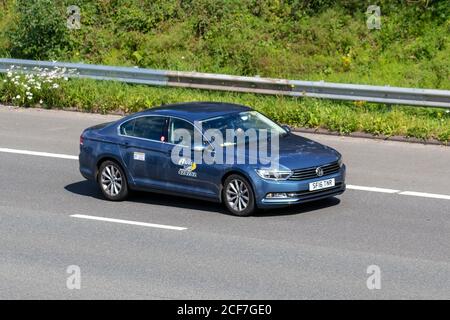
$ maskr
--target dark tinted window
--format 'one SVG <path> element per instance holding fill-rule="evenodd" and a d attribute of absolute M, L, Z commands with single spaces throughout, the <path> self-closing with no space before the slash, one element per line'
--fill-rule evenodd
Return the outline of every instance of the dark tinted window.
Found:
<path fill-rule="evenodd" d="M 121 126 L 120 130 L 121 134 L 131 136 L 148 139 L 154 140 L 161 141 L 161 137 L 164 136 L 164 129 L 166 122 L 166 117 L 151 116 L 143 117 L 137 118 L 126 123 Z"/>
<path fill-rule="evenodd" d="M 183 139 L 179 138 L 177 139 L 174 134 L 175 130 L 180 129 L 188 130 L 187 131 L 190 136 L 191 142 L 190 140 L 191 146 L 194 140 L 194 128 L 192 124 L 184 120 L 179 119 L 175 118 L 171 118 L 171 120 L 169 130 L 169 142 L 176 144 L 181 143 Z M 183 144 L 189 144 L 189 141 L 184 141 Z"/>
<path fill-rule="evenodd" d="M 120 134 L 125 135 L 132 135 L 133 133 L 134 123 L 135 125 L 135 120 L 131 120 L 121 125 L 120 130 Z"/>

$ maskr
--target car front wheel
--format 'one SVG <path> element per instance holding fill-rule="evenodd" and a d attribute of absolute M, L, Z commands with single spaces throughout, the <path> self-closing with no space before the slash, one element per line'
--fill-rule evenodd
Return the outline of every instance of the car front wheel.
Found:
<path fill-rule="evenodd" d="M 231 175 L 225 180 L 224 185 L 222 199 L 229 211 L 233 214 L 239 216 L 248 216 L 252 214 L 255 210 L 255 205 L 254 194 L 251 186 L 249 182 L 243 177 L 236 174 Z"/>
<path fill-rule="evenodd" d="M 103 194 L 108 200 L 118 201 L 122 200 L 126 198 L 128 194 L 128 189 L 126 177 L 121 167 L 115 162 L 109 160 L 102 163 L 99 169 L 98 179 L 98 183 Z"/>

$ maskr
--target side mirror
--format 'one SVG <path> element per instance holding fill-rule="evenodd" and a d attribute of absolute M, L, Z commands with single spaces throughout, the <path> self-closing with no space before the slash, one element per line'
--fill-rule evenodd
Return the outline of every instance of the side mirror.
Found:
<path fill-rule="evenodd" d="M 282 125 L 283 130 L 284 128 L 289 134 L 291 131 L 291 130 L 290 126 L 286 125 Z"/>

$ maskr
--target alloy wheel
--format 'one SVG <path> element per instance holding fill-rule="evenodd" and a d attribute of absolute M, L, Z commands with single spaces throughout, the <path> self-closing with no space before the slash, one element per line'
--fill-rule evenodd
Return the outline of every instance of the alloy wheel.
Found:
<path fill-rule="evenodd" d="M 226 191 L 226 198 L 228 203 L 230 207 L 237 211 L 244 211 L 248 206 L 250 200 L 249 191 L 246 185 L 242 180 L 238 179 L 234 179 L 228 183 Z"/>
<path fill-rule="evenodd" d="M 109 195 L 113 197 L 115 197 L 119 195 L 122 189 L 122 176 L 120 171 L 116 166 L 112 165 L 109 165 L 105 166 L 101 174 L 101 184 L 104 191 Z"/>

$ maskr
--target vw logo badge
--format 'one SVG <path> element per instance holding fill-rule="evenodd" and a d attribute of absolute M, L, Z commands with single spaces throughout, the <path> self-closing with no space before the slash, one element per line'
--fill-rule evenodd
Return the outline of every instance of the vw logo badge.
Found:
<path fill-rule="evenodd" d="M 322 177 L 324 173 L 322 168 L 321 167 L 317 167 L 315 173 L 316 171 L 317 176 L 321 177 L 321 175 Z"/>

